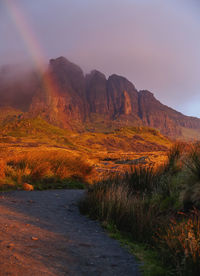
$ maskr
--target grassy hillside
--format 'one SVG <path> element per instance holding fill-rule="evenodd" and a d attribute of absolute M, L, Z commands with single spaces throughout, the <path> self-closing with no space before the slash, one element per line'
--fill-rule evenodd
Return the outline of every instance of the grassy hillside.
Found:
<path fill-rule="evenodd" d="M 75 144 L 96 150 L 119 151 L 117 150 L 126 151 L 131 151 L 140 152 L 162 150 L 166 150 L 171 144 L 170 140 L 162 135 L 157 131 L 153 129 L 142 127 L 134 127 L 130 128 L 126 127 L 128 128 L 123 128 L 112 131 L 113 132 L 99 133 L 85 132 L 80 135 L 75 133 L 73 136 L 73 140 Z"/>
<path fill-rule="evenodd" d="M 143 156 L 149 156 L 148 160 L 152 163 L 163 161 L 167 150 L 171 145 L 171 141 L 162 135 L 157 131 L 153 129 L 142 127 L 129 127 L 119 128 L 109 132 L 85 132 L 79 133 L 60 128 L 50 124 L 40 117 L 32 118 L 28 117 L 27 114 L 17 113 L 19 112 L 8 108 L 0 111 L 0 159 L 5 161 L 5 168 L 8 163 L 8 170 L 4 173 L 10 177 L 9 158 L 19 159 L 26 154 L 27 165 L 31 159 L 33 164 L 40 155 L 46 153 L 45 157 L 40 162 L 45 164 L 49 162 L 50 157 L 54 158 L 57 163 L 56 156 L 62 156 L 70 160 L 74 164 L 74 168 L 79 166 L 75 160 L 77 158 L 81 160 L 83 156 L 87 164 L 92 167 L 95 172 L 86 178 L 88 182 L 95 181 L 111 172 L 121 172 L 127 169 L 126 161 L 134 160 Z M 18 184 L 22 181 L 29 179 L 29 182 L 35 182 L 29 178 L 20 171 L 18 166 L 14 166 L 11 170 L 15 169 L 15 174 L 11 173 L 12 183 Z M 54 182 L 58 179 L 54 169 L 46 170 L 46 164 L 41 166 L 44 170 L 45 179 L 51 177 L 53 170 Z M 75 174 L 68 174 L 74 177 L 78 172 L 74 169 Z M 27 170 L 31 176 L 32 167 Z M 17 175 L 22 175 L 19 182 Z M 125 160 L 125 162 L 120 163 L 121 160 Z M 50 175 L 46 175 L 47 170 Z M 47 167 L 52 168 L 49 164 Z"/>
<path fill-rule="evenodd" d="M 1 107 L 0 110 L 0 123 L 4 122 L 2 121 L 6 121 L 8 122 L 20 117 L 22 114 L 23 116 L 23 112 L 13 108 L 9 107 Z"/>
<path fill-rule="evenodd" d="M 165 150 L 170 146 L 171 142 L 157 131 L 156 130 L 144 127 L 126 127 L 115 129 L 111 131 L 99 132 L 88 131 L 81 133 L 72 132 L 68 130 L 60 128 L 50 124 L 40 117 L 33 118 L 16 110 L 8 108 L 0 108 L 0 126 L 1 140 L 2 142 L 11 141 L 24 142 L 33 140 L 32 141 L 40 143 L 60 145 L 75 149 L 90 150 L 98 150 L 107 151 L 111 150 L 116 151 L 120 150 L 125 151 L 133 151 L 140 152 L 161 150 Z"/>

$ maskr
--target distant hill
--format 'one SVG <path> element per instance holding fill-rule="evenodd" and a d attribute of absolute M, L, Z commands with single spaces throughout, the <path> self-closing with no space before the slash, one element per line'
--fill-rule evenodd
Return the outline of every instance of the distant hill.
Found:
<path fill-rule="evenodd" d="M 33 119 L 39 116 L 49 123 L 64 129 L 82 132 L 108 132 L 113 131 L 118 128 L 128 127 L 145 126 L 157 129 L 163 134 L 173 138 L 180 138 L 191 139 L 200 137 L 200 119 L 184 115 L 159 102 L 152 93 L 146 90 L 142 91 L 137 91 L 135 87 L 130 81 L 123 77 L 113 74 L 107 80 L 104 74 L 96 70 L 85 76 L 80 67 L 72 63 L 63 57 L 51 60 L 47 72 L 41 77 L 35 72 L 18 75 L 16 79 L 7 77 L 12 75 L 12 66 L 0 71 L 0 104 L 1 110 L 7 108 L 6 113 L 10 116 L 5 120 L 20 119 L 20 113 L 25 112 L 25 117 Z M 13 115 L 12 108 L 18 111 Z M 4 116 L 0 110 L 0 119 Z"/>

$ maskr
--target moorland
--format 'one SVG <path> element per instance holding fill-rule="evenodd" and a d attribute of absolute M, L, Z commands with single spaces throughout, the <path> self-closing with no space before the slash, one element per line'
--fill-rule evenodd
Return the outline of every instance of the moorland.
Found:
<path fill-rule="evenodd" d="M 199 213 L 200 185 L 200 147 L 198 142 L 200 131 L 200 119 L 186 116 L 160 103 L 150 91 L 137 91 L 133 84 L 124 77 L 113 75 L 107 79 L 103 74 L 95 70 L 85 76 L 80 68 L 63 57 L 50 61 L 49 69 L 40 77 L 37 72 L 29 72 L 22 76 L 19 72 L 15 78 L 10 78 L 13 69 L 5 66 L 0 72 L 0 189 L 3 191 L 23 189 L 23 184 L 28 182 L 35 190 L 54 189 L 86 189 L 87 193 L 85 198 L 80 203 L 80 211 L 93 219 L 98 219 L 111 235 L 128 245 L 129 249 L 145 264 L 142 269 L 145 275 L 199 275 L 200 271 L 199 231 L 200 227 Z"/>

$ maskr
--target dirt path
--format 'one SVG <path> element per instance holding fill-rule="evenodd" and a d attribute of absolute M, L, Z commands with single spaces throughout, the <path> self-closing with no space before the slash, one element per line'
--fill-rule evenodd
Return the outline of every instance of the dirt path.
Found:
<path fill-rule="evenodd" d="M 92 221 L 85 217 L 80 215 L 78 210 L 77 203 L 84 192 L 77 190 L 55 190 L 51 191 L 40 191 L 28 192 L 20 191 L 3 194 L 0 194 L 0 275 L 29 276 L 51 275 L 52 276 L 71 275 L 76 276 L 108 276 L 112 275 L 133 276 L 139 275 L 137 265 L 134 259 L 125 249 L 121 248 L 118 242 L 109 238 L 97 222 Z"/>

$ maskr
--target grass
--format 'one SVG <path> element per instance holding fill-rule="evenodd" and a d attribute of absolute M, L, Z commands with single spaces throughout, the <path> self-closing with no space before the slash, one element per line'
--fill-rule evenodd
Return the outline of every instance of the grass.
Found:
<path fill-rule="evenodd" d="M 194 144 L 191 151 L 183 144 L 179 143 L 174 145 L 168 153 L 167 160 L 163 165 L 154 164 L 150 166 L 141 166 L 135 167 L 124 173 L 123 168 L 120 175 L 113 175 L 89 187 L 86 198 L 80 204 L 80 210 L 94 219 L 99 219 L 113 237 L 118 239 L 134 253 L 143 264 L 141 268 L 144 275 L 155 276 L 167 275 L 196 276 L 200 274 L 199 230 L 200 226 L 199 220 L 200 198 L 200 144 Z M 48 123 L 39 117 L 31 118 L 16 111 L 5 109 L 0 115 L 0 190 L 19 189 L 25 181 L 31 184 L 37 189 L 72 188 L 83 188 L 93 179 L 98 179 L 97 172 L 92 168 L 95 163 L 102 167 L 101 160 L 109 157 L 108 153 L 117 160 L 123 156 L 135 159 L 137 154 L 148 155 L 157 153 L 160 159 L 163 152 L 168 150 L 172 142 L 155 130 L 143 127 L 120 127 L 112 126 L 104 127 L 106 119 L 102 116 L 95 118 L 103 133 L 94 133 L 95 129 L 81 134 L 61 129 Z"/>
<path fill-rule="evenodd" d="M 200 149 L 199 145 L 195 145 L 192 151 L 186 152 L 187 148 L 181 143 L 174 145 L 168 154 L 167 162 L 163 166 L 155 167 L 139 167 L 134 169 L 128 173 L 111 177 L 106 180 L 97 183 L 88 189 L 86 197 L 80 204 L 80 210 L 94 219 L 99 219 L 104 225 L 112 225 L 119 233 L 126 234 L 133 242 L 139 244 L 144 243 L 152 250 L 158 252 L 154 256 L 157 263 L 157 255 L 165 267 L 165 271 L 170 271 L 170 275 L 194 275 L 196 276 L 200 274 L 200 256 L 199 252 L 200 248 L 199 234 L 200 230 L 199 215 L 199 211 L 192 211 L 196 205 L 195 203 L 200 201 L 200 194 L 196 192 L 196 196 L 195 201 L 189 202 L 192 204 L 186 206 L 182 196 L 187 186 L 191 189 L 197 189 L 196 186 L 200 179 Z M 164 275 L 159 269 L 154 275 Z"/>
<path fill-rule="evenodd" d="M 7 137 L 8 141 L 13 137 L 18 138 L 30 138 L 35 142 L 45 142 L 50 144 L 53 143 L 61 144 L 71 146 L 73 146 L 73 144 L 68 138 L 70 134 L 70 132 L 68 131 L 52 125 L 46 122 L 46 121 L 39 117 L 33 118 L 23 118 L 23 117 L 19 119 L 17 118 L 13 119 L 15 120 L 8 121 L 6 120 L 1 123 L 0 128 L 2 135 L 4 135 L 4 139 L 5 143 Z"/>
<path fill-rule="evenodd" d="M 79 156 L 75 156 L 69 155 L 66 151 L 62 150 L 54 150 L 44 151 L 36 149 L 31 151 L 25 152 L 21 152 L 8 157 L 3 161 L 2 159 L 0 162 L 0 187 L 3 191 L 3 189 L 21 187 L 24 182 L 31 184 L 37 189 L 62 188 L 83 188 L 89 177 L 92 172 L 93 168 L 88 162 L 84 160 Z"/>
<path fill-rule="evenodd" d="M 127 152 L 132 151 L 139 152 L 164 150 L 166 151 L 170 146 L 172 144 L 170 140 L 162 135 L 156 130 L 150 129 L 143 127 L 134 127 L 130 128 L 126 127 L 127 128 L 121 128 L 111 131 L 113 132 L 98 133 L 86 132 L 81 135 L 76 135 L 73 140 L 76 145 L 86 146 L 87 148 L 91 148 L 95 150 L 108 150 L 108 151 L 112 150 L 116 151 L 116 149 L 123 150 Z"/>
<path fill-rule="evenodd" d="M 176 275 L 184 275 L 188 276 L 193 275 L 200 275 L 200 211 L 195 209 L 188 214 L 179 213 L 180 218 L 176 219 L 172 219 L 167 227 L 158 233 L 158 237 L 156 239 L 159 245 L 159 250 L 162 256 L 165 263 L 171 263 L 174 268 Z"/>
<path fill-rule="evenodd" d="M 162 152 L 167 150 L 171 144 L 170 140 L 163 136 L 157 131 L 143 127 L 135 127 L 129 128 L 127 127 L 115 129 L 114 127 L 112 131 L 101 133 L 87 132 L 79 133 L 73 132 L 50 124 L 40 117 L 32 118 L 25 113 L 23 114 L 13 110 L 8 109 L 7 111 L 2 112 L 3 116 L 0 120 L 0 151 L 2 147 L 12 147 L 16 153 L 19 147 L 38 148 L 42 146 L 62 148 L 77 152 L 81 155 L 85 155 L 93 158 L 93 156 L 102 156 L 102 153 L 115 152 L 119 159 L 123 153 L 145 154 L 155 152 Z M 4 153 L 0 152 L 0 156 Z M 99 162 L 95 159 L 95 163 Z"/>
<path fill-rule="evenodd" d="M 133 240 L 129 234 L 118 231 L 114 225 L 108 224 L 103 224 L 104 227 L 107 231 L 110 237 L 115 239 L 119 241 L 121 245 L 127 249 L 131 254 L 133 254 L 139 264 L 139 269 L 141 273 L 145 276 L 166 276 L 170 275 L 170 271 L 166 270 L 166 268 L 161 262 L 159 258 L 158 253 L 154 248 L 154 250 L 149 248 L 148 246 L 143 243 L 139 243 L 134 241 Z"/>
<path fill-rule="evenodd" d="M 49 187 L 49 179 L 53 180 L 53 183 L 58 183 L 59 187 L 63 186 L 59 183 L 65 180 L 59 180 L 58 174 L 59 170 L 62 175 L 66 172 L 61 172 L 61 168 L 55 173 L 56 168 L 51 167 L 48 173 L 48 165 L 45 159 L 39 158 L 39 162 L 35 169 L 29 164 L 39 157 L 34 152 L 47 151 L 52 150 L 52 155 L 57 151 L 63 150 L 66 159 L 73 159 L 67 166 L 70 167 L 70 163 L 77 164 L 72 156 L 83 156 L 91 166 L 96 167 L 96 172 L 87 177 L 86 182 L 90 182 L 99 179 L 116 165 L 111 162 L 107 165 L 103 164 L 102 157 L 107 157 L 109 152 L 113 152 L 117 159 L 123 158 L 123 154 L 129 153 L 128 158 L 134 159 L 136 155 L 146 155 L 156 153 L 157 157 L 164 153 L 172 142 L 158 132 L 154 130 L 142 127 L 122 128 L 115 129 L 102 133 L 85 132 L 80 134 L 50 124 L 40 117 L 32 118 L 25 113 L 19 113 L 19 111 L 6 108 L 0 111 L 0 158 L 6 161 L 11 157 L 15 159 L 20 158 L 27 152 L 30 156 L 27 157 L 28 169 L 21 169 L 17 164 L 13 165 L 10 163 L 6 165 L 6 175 L 3 178 L 0 171 L 1 185 L 2 189 L 9 186 L 14 189 L 20 182 L 27 181 L 32 183 L 38 187 L 40 186 Z M 72 172 L 72 181 L 78 181 Z M 67 174 L 65 182 L 69 183 L 68 178 L 71 179 Z M 120 170 L 124 170 L 124 166 L 118 166 Z M 1 173 L 5 173 L 3 168 Z M 82 157 L 82 163 L 85 163 Z M 33 158 L 30 158 L 31 154 Z"/>

